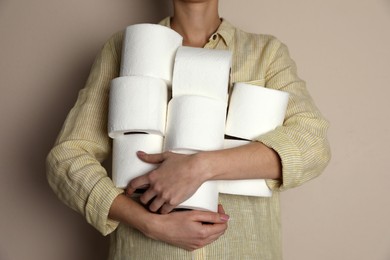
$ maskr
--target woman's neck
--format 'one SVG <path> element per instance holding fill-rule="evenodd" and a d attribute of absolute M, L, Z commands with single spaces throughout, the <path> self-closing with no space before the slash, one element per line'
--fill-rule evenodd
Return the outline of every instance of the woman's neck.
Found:
<path fill-rule="evenodd" d="M 178 0 L 174 1 L 174 15 L 171 21 L 171 27 L 176 31 L 183 36 L 183 46 L 202 47 L 208 42 L 209 38 L 218 28 L 221 22 L 218 12 L 218 0 L 198 1 L 183 1 Z"/>

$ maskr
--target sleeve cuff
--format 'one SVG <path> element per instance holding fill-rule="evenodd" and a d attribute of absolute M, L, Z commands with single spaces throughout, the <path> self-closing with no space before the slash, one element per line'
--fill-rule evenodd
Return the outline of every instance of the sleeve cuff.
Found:
<path fill-rule="evenodd" d="M 109 177 L 104 177 L 95 185 L 88 199 L 85 212 L 87 221 L 89 223 L 97 229 L 101 233 L 105 236 L 109 234 L 114 231 L 117 227 L 119 223 L 118 221 L 115 221 L 108 218 L 109 211 L 114 199 L 120 194 L 123 193 L 123 190 L 115 187 Z"/>
<path fill-rule="evenodd" d="M 283 127 L 279 127 L 274 130 L 258 137 L 256 140 L 262 143 L 276 151 L 281 159 L 282 169 L 282 180 L 265 180 L 269 188 L 274 191 L 282 191 L 299 185 L 299 178 L 302 174 L 303 168 L 302 156 L 298 148 L 291 138 L 282 131 Z"/>

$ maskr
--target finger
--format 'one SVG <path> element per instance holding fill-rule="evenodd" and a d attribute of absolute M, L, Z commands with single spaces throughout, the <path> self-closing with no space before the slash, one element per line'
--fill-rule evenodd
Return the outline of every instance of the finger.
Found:
<path fill-rule="evenodd" d="M 212 232 L 211 233 L 208 238 L 208 239 L 212 241 L 211 242 L 216 240 L 217 239 L 225 233 L 227 229 L 227 225 L 225 224 L 216 224 L 219 226 L 223 226 L 218 228 L 220 229 L 211 231 L 208 232 Z"/>
<path fill-rule="evenodd" d="M 207 238 L 207 242 L 205 243 L 210 244 L 220 238 L 225 232 L 225 230 L 223 230 L 223 231 L 212 235 Z"/>
<path fill-rule="evenodd" d="M 209 244 L 216 240 L 225 233 L 225 232 L 227 228 L 227 224 L 223 224 L 207 225 L 203 225 L 204 230 L 203 231 L 201 236 L 203 241 L 205 244 Z"/>
<path fill-rule="evenodd" d="M 151 201 L 157 194 L 153 191 L 150 189 L 146 190 L 140 197 L 140 201 L 145 205 L 149 203 L 149 201 Z"/>
<path fill-rule="evenodd" d="M 167 214 L 171 212 L 177 205 L 173 205 L 166 203 L 162 206 L 160 213 L 161 211 L 161 214 Z"/>
<path fill-rule="evenodd" d="M 128 185 L 124 191 L 124 193 L 127 197 L 131 197 L 131 195 L 137 190 L 135 189 L 134 189 L 129 186 Z"/>
<path fill-rule="evenodd" d="M 149 163 L 156 164 L 160 163 L 165 160 L 164 159 L 163 153 L 151 154 L 146 153 L 142 151 L 138 151 L 137 154 L 138 158 L 143 161 Z"/>
<path fill-rule="evenodd" d="M 203 228 L 206 228 L 205 235 L 206 233 L 208 237 L 217 234 L 222 234 L 226 231 L 227 227 L 227 223 L 223 223 L 221 224 L 212 224 L 214 225 L 207 224 L 209 225 L 205 224 L 204 223 Z"/>
<path fill-rule="evenodd" d="M 164 205 L 165 201 L 163 199 L 156 197 L 151 203 L 149 207 L 150 211 L 155 212 L 156 212 Z"/>
<path fill-rule="evenodd" d="M 135 188 L 131 187 L 130 183 L 126 188 L 125 191 L 125 195 L 129 197 L 131 197 L 133 193 L 145 193 L 143 192 L 149 188 L 149 185 L 145 185 Z"/>
<path fill-rule="evenodd" d="M 195 213 L 194 220 L 196 221 L 213 224 L 218 224 L 227 222 L 229 219 L 229 215 L 221 213 L 207 212 L 198 211 L 196 215 Z"/>
<path fill-rule="evenodd" d="M 225 214 L 225 211 L 222 205 L 223 204 L 218 204 L 218 213 Z"/>
<path fill-rule="evenodd" d="M 129 189 L 135 189 L 133 190 L 139 189 L 143 189 L 149 186 L 149 180 L 147 176 L 146 175 L 142 175 L 142 176 L 137 177 L 130 181 L 129 185 L 128 186 Z"/>

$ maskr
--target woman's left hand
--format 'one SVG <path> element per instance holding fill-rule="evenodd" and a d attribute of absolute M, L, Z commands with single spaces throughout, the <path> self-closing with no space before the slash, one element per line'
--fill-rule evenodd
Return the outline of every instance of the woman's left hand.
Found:
<path fill-rule="evenodd" d="M 161 214 L 166 214 L 170 212 L 178 205 L 193 195 L 203 182 L 206 180 L 205 175 L 205 168 L 200 159 L 199 161 L 197 154 L 192 154 L 190 155 L 167 152 L 156 154 L 149 154 L 142 152 L 138 152 L 137 154 L 140 159 L 145 162 L 155 164 L 161 164 L 156 169 L 142 176 L 133 179 L 129 184 L 126 191 L 128 195 L 138 189 L 147 187 L 147 190 L 141 195 L 140 200 L 143 204 L 149 204 L 149 209 L 153 212 L 160 210 Z"/>

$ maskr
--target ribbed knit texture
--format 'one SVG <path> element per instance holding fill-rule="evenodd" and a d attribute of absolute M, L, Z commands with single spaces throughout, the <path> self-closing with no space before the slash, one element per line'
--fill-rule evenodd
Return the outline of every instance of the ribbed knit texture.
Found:
<path fill-rule="evenodd" d="M 117 33 L 104 45 L 93 66 L 85 88 L 80 91 L 76 104 L 69 114 L 54 147 L 47 158 L 47 175 L 49 183 L 54 191 L 63 202 L 83 215 L 87 221 L 103 234 L 111 236 L 110 259 L 208 259 L 212 260 L 227 259 L 254 259 L 275 260 L 282 259 L 281 232 L 279 198 L 279 191 L 298 186 L 319 175 L 330 160 L 330 153 L 326 136 L 328 123 L 319 112 L 306 89 L 305 83 L 297 76 L 295 64 L 290 58 L 286 46 L 272 36 L 247 33 L 233 27 L 224 19 L 217 32 L 213 34 L 205 48 L 226 49 L 233 51 L 233 60 L 230 87 L 235 82 L 244 82 L 290 92 L 290 98 L 284 125 L 275 130 L 258 137 L 257 140 L 274 149 L 282 159 L 283 177 L 281 181 L 266 180 L 273 192 L 272 198 L 261 198 L 220 194 L 220 200 L 230 217 L 228 229 L 225 234 L 212 244 L 193 252 L 189 252 L 164 243 L 147 238 L 140 232 L 124 225 L 108 219 L 109 209 L 115 197 L 123 191 L 115 188 L 106 170 L 101 166 L 101 162 L 109 156 L 111 151 L 111 141 L 107 134 L 108 97 L 109 83 L 113 78 L 118 77 L 123 36 L 123 32 Z M 160 23 L 166 26 L 170 26 L 168 17 Z"/>

